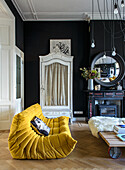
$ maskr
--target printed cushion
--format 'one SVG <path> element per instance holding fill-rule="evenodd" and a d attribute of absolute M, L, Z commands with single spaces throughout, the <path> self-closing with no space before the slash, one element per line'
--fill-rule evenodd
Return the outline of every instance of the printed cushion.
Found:
<path fill-rule="evenodd" d="M 38 134 L 48 136 L 50 131 L 50 129 L 42 120 L 37 117 L 36 116 L 32 122 L 31 120 L 31 125 L 32 127 Z"/>

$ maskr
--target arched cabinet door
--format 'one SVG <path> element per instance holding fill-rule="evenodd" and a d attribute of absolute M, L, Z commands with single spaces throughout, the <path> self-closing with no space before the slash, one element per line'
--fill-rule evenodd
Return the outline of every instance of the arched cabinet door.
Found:
<path fill-rule="evenodd" d="M 52 117 L 67 116 L 71 118 L 72 118 L 73 112 L 73 65 L 73 56 L 68 56 L 62 53 L 51 53 L 45 56 L 40 56 L 40 104 L 42 108 L 43 114 L 47 117 Z"/>

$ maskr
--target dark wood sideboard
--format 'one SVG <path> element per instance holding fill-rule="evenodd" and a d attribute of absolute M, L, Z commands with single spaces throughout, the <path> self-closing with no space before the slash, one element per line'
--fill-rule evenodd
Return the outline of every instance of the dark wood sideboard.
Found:
<path fill-rule="evenodd" d="M 99 110 L 101 106 L 103 106 L 102 109 L 103 110 L 105 111 L 107 107 L 107 111 L 108 109 L 109 113 L 112 112 L 113 109 L 117 109 L 115 110 L 113 111 L 116 113 L 112 114 L 109 114 L 110 117 L 111 115 L 117 117 L 125 117 L 125 90 L 99 90 L 101 91 L 93 90 L 84 90 L 84 93 L 88 93 L 87 94 L 88 107 L 86 115 L 87 119 L 89 119 L 93 116 L 97 116 L 101 115 L 102 117 L 102 114 L 100 114 Z M 108 116 L 106 112 L 104 115 L 104 116 Z M 120 113 L 117 114 L 117 111 L 119 110 Z M 117 105 L 117 102 L 121 104 L 119 105 Z M 118 107 L 119 107 L 118 110 L 117 107 Z M 102 104 L 97 104 L 100 103 Z M 114 100 L 114 104 L 113 102 Z M 101 103 L 102 102 L 104 103 Z"/>

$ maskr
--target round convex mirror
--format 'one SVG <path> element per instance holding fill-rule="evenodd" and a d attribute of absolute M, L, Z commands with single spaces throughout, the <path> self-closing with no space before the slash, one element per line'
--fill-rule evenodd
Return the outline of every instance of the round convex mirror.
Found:
<path fill-rule="evenodd" d="M 94 59 L 91 66 L 92 71 L 94 68 L 98 73 L 98 78 L 94 80 L 103 86 L 107 86 L 108 87 L 116 85 L 119 81 L 121 81 L 124 76 L 125 70 L 125 63 L 123 59 L 120 55 L 117 54 L 116 56 L 112 56 L 111 53 L 112 52 L 106 52 L 106 56 L 104 56 L 104 52 L 103 52 L 99 54 L 94 58 Z"/>

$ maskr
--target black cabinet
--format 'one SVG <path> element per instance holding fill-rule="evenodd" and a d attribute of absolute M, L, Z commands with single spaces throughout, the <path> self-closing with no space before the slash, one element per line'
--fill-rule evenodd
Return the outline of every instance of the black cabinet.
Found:
<path fill-rule="evenodd" d="M 125 95 L 125 90 L 102 90 L 98 91 L 92 90 L 84 90 L 84 93 L 87 93 L 88 108 L 87 111 L 86 116 L 88 119 L 93 116 L 110 116 L 121 117 L 125 117 L 125 109 L 124 105 Z M 104 109 L 100 109 L 100 107 L 105 108 L 105 112 Z M 107 113 L 106 111 L 107 109 Z M 113 111 L 114 109 L 114 113 Z M 112 111 L 112 115 L 111 113 Z"/>

